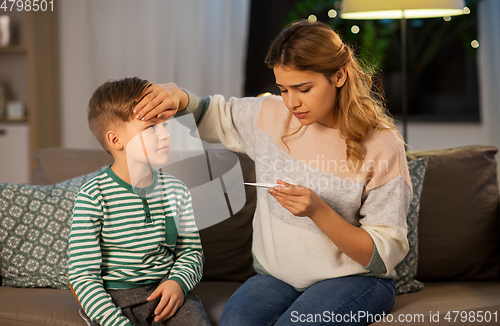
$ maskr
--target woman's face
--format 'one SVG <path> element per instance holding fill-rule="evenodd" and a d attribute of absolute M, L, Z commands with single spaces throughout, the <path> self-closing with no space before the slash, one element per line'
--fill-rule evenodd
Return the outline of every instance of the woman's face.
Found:
<path fill-rule="evenodd" d="M 337 95 L 337 87 L 341 87 L 345 81 L 346 75 L 345 66 L 340 69 L 328 80 L 323 74 L 316 72 L 299 70 L 278 64 L 273 70 L 275 75 L 276 83 L 280 90 L 283 99 L 286 106 L 302 125 L 309 125 L 317 122 L 325 126 L 332 128 L 336 126 L 334 115 L 334 107 Z"/>

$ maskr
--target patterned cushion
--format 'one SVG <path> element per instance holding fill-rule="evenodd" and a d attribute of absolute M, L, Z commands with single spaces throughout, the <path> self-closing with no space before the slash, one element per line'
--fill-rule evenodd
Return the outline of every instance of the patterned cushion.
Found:
<path fill-rule="evenodd" d="M 3 285 L 19 287 L 48 287 L 62 289 L 67 289 L 67 262 L 68 240 L 71 218 L 75 197 L 81 185 L 101 171 L 101 170 L 56 184 L 45 186 L 21 185 L 5 183 L 0 183 L 0 270 Z"/>
<path fill-rule="evenodd" d="M 413 194 L 407 217 L 409 251 L 406 257 L 395 268 L 397 275 L 395 279 L 396 293 L 399 294 L 414 292 L 423 288 L 423 284 L 420 282 L 414 279 L 417 272 L 418 254 L 418 218 L 420 206 L 420 201 L 424 177 L 428 161 L 428 158 L 422 158 L 417 160 L 409 161 L 408 166 L 410 174 L 413 191 Z"/>

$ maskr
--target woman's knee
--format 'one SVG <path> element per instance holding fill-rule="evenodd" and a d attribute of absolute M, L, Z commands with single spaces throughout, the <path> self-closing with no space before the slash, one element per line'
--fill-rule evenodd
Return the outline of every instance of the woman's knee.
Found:
<path fill-rule="evenodd" d="M 220 315 L 219 325 L 221 326 L 242 325 L 240 326 L 250 325 L 248 316 L 246 316 L 246 311 L 237 309 L 232 309 L 227 307 L 227 304 L 226 306 L 223 310 L 221 316 Z"/>

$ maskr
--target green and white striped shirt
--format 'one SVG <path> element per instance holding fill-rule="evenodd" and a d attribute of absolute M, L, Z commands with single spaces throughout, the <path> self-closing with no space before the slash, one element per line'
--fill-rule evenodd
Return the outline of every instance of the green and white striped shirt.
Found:
<path fill-rule="evenodd" d="M 121 179 L 109 167 L 81 187 L 74 206 L 69 243 L 69 280 L 83 309 L 90 318 L 101 325 L 130 325 L 130 321 L 125 317 L 112 301 L 105 289 L 123 289 L 139 287 L 145 284 L 157 282 L 169 274 L 168 279 L 177 281 L 183 288 L 185 295 L 200 281 L 202 275 L 203 255 L 201 243 L 193 214 L 190 192 L 186 186 L 173 176 L 155 171 L 152 184 L 144 188 L 135 188 Z"/>

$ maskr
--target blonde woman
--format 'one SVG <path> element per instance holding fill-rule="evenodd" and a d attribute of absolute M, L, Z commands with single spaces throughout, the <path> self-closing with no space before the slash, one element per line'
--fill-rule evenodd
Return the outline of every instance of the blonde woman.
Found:
<path fill-rule="evenodd" d="M 330 323 L 356 325 L 366 325 L 390 312 L 395 299 L 394 268 L 408 252 L 406 217 L 412 190 L 405 156 L 404 143 L 386 113 L 379 96 L 373 91 L 371 75 L 362 70 L 350 47 L 327 24 L 298 21 L 286 28 L 271 44 L 266 63 L 274 72 L 281 95 L 260 98 L 226 99 L 218 95 L 201 98 L 172 84 L 162 87 L 155 85 L 155 94 L 147 97 L 137 106 L 138 118 L 165 115 L 194 113 L 202 139 L 221 142 L 229 150 L 245 152 L 255 161 L 257 182 L 276 183 L 280 185 L 268 189 L 258 188 L 252 247 L 256 275 L 247 280 L 230 298 L 221 316 L 220 325 L 322 325 Z"/>

